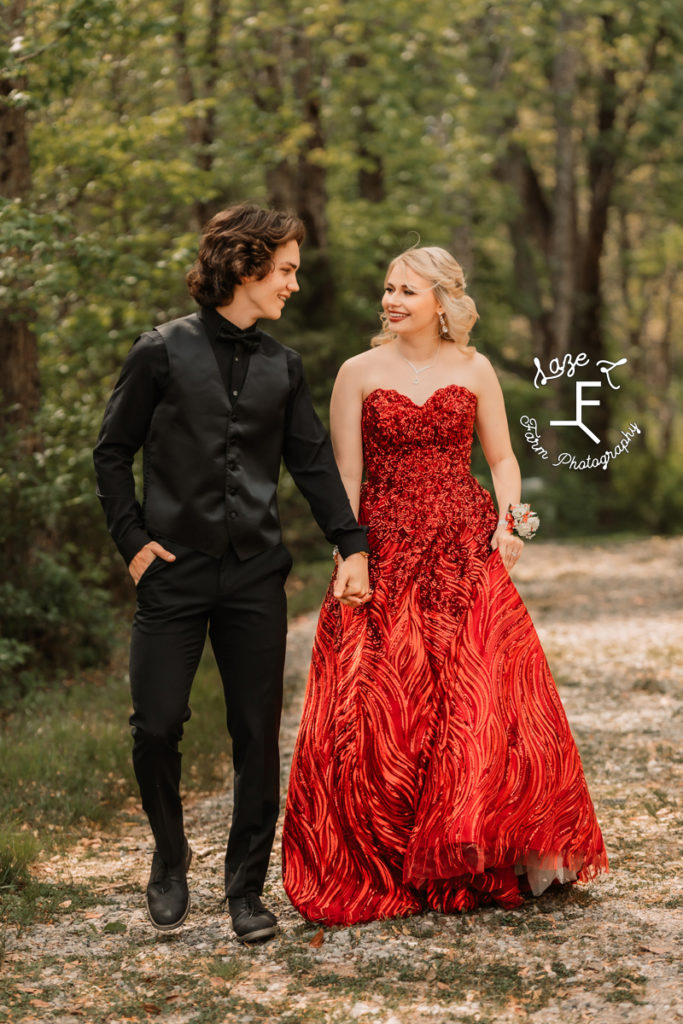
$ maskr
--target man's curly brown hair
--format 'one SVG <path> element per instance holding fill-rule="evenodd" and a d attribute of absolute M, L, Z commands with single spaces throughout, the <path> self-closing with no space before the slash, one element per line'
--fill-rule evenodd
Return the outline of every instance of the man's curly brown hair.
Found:
<path fill-rule="evenodd" d="M 190 293 L 201 307 L 214 307 L 228 304 L 233 300 L 235 287 L 246 277 L 264 278 L 273 268 L 273 256 L 277 248 L 292 239 L 301 244 L 305 234 L 304 224 L 294 214 L 282 211 L 264 209 L 250 203 L 243 203 L 219 212 L 206 225 L 202 236 L 197 260 L 187 275 L 187 282 Z"/>

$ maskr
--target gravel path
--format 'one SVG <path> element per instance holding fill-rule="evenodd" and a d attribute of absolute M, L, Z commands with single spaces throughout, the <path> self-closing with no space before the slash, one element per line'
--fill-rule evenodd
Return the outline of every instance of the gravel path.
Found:
<path fill-rule="evenodd" d="M 142 896 L 151 850 L 147 827 L 135 804 L 124 808 L 109 832 L 90 831 L 67 853 L 40 865 L 41 879 L 68 887 L 49 922 L 5 930 L 0 1002 L 0 1021 L 104 1024 L 155 1019 L 172 1024 L 223 1024 L 279 1021 L 283 1024 L 401 1024 L 457 1022 L 559 1024 L 638 1024 L 683 1021 L 683 996 L 677 968 L 681 893 L 681 815 L 676 800 L 681 774 L 682 539 L 652 539 L 615 546 L 529 545 L 514 576 L 537 626 L 577 740 L 611 860 L 611 873 L 595 882 L 542 896 L 516 911 L 487 909 L 456 918 L 436 914 L 345 929 L 318 929 L 305 923 L 287 903 L 280 881 L 279 852 L 273 856 L 265 895 L 280 917 L 281 933 L 272 943 L 245 949 L 236 943 L 220 905 L 223 847 L 229 811 L 229 771 L 223 791 L 188 801 L 187 828 L 195 853 L 191 879 L 193 910 L 182 930 L 159 938 L 146 921 Z M 287 704 L 282 733 L 283 772 L 289 767 L 299 717 L 315 616 L 294 621 L 290 631 Z"/>

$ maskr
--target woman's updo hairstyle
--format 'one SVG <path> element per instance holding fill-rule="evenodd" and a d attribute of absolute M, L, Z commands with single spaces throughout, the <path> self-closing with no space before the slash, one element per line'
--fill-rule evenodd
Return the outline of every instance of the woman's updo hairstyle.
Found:
<path fill-rule="evenodd" d="M 246 277 L 264 278 L 273 268 L 273 256 L 277 248 L 292 239 L 301 245 L 305 232 L 303 223 L 293 214 L 277 210 L 267 210 L 250 203 L 242 203 L 217 213 L 205 226 L 201 240 L 197 259 L 186 279 L 190 293 L 201 307 L 214 307 L 231 303 L 235 288 Z"/>
<path fill-rule="evenodd" d="M 436 299 L 443 308 L 446 330 L 439 333 L 442 340 L 454 342 L 461 350 L 469 352 L 475 351 L 469 345 L 469 334 L 479 316 L 474 302 L 465 292 L 466 284 L 462 268 L 450 253 L 443 248 L 432 246 L 409 249 L 392 260 L 387 271 L 387 277 L 397 265 L 402 264 L 430 282 Z M 375 346 L 394 340 L 397 336 L 391 329 L 386 313 L 380 315 L 382 331 L 372 339 L 371 344 Z"/>

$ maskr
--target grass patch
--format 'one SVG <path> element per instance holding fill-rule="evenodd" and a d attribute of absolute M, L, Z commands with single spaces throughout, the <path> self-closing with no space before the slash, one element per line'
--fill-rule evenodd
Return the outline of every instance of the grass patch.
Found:
<path fill-rule="evenodd" d="M 11 829 L 0 829 L 0 899 L 3 892 L 15 888 L 20 888 L 28 884 L 30 878 L 28 867 L 37 854 L 39 847 L 37 839 L 31 834 L 17 832 Z"/>
<path fill-rule="evenodd" d="M 609 973 L 608 978 L 611 988 L 603 994 L 607 1002 L 619 1002 L 640 1003 L 645 993 L 646 977 L 627 969 L 620 969 Z"/>
<path fill-rule="evenodd" d="M 11 925 L 21 928 L 36 922 L 47 922 L 60 915 L 73 913 L 86 908 L 100 905 L 105 901 L 101 893 L 94 894 L 87 885 L 60 883 L 42 883 L 29 878 L 26 884 L 8 889 L 2 894 L 0 923 L 4 926 Z"/>
<path fill-rule="evenodd" d="M 209 975 L 225 981 L 233 981 L 243 974 L 249 972 L 252 968 L 251 957 L 241 957 L 234 955 L 228 959 L 213 959 L 209 961 L 207 967 Z"/>

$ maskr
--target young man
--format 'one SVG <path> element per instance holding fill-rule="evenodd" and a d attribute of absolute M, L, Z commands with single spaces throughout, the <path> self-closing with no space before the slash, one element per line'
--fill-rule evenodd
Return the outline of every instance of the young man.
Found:
<path fill-rule="evenodd" d="M 341 553 L 335 596 L 353 607 L 368 599 L 367 540 L 354 517 L 335 464 L 331 444 L 313 408 L 299 355 L 254 326 L 258 319 L 278 320 L 287 300 L 298 290 L 297 273 L 304 225 L 294 216 L 243 204 L 218 213 L 207 226 L 187 285 L 201 310 L 140 335 L 128 356 L 106 410 L 94 456 L 98 490 L 110 531 L 138 589 L 130 656 L 134 769 L 156 844 L 147 892 L 148 913 L 154 926 L 163 932 L 180 926 L 191 906 L 186 876 L 192 854 L 183 829 L 178 745 L 189 713 L 190 690 L 208 629 L 223 683 L 235 770 L 234 807 L 225 860 L 225 887 L 233 928 L 241 942 L 272 937 L 277 919 L 260 902 L 279 809 L 279 729 L 286 630 L 285 582 L 292 560 L 281 539 L 276 492 L 282 457 L 324 533 Z M 143 447 L 144 500 L 141 507 L 136 501 L 132 462 Z"/>

